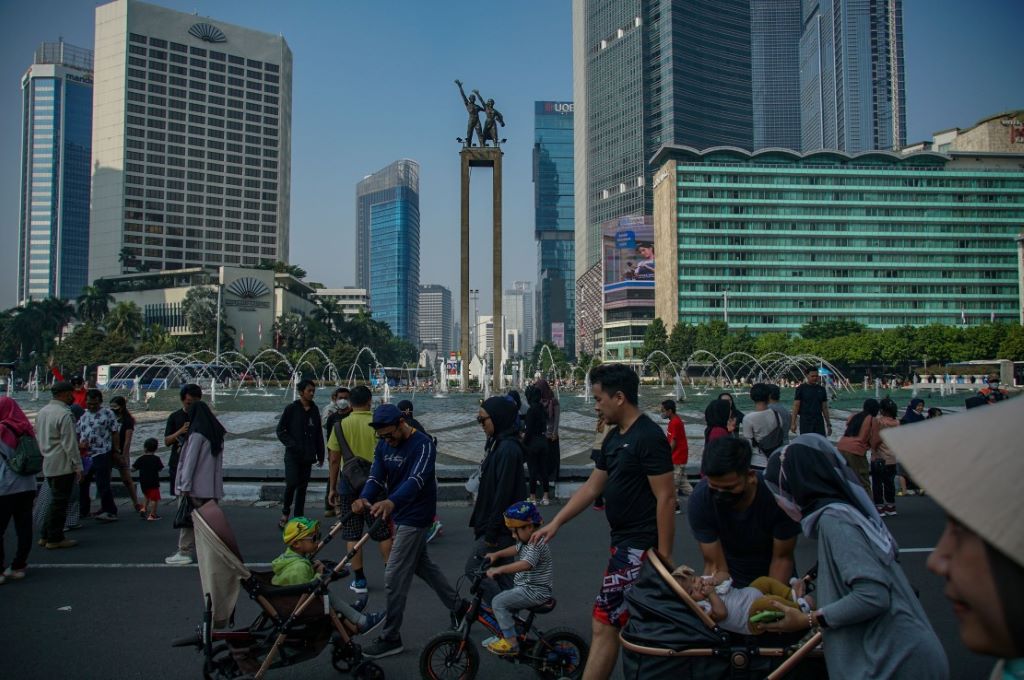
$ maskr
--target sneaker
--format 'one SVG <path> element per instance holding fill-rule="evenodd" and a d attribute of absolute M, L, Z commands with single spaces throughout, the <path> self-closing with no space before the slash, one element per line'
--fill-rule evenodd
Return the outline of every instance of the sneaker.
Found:
<path fill-rule="evenodd" d="M 359 594 L 364 594 L 368 592 L 367 581 L 365 578 L 353 578 L 348 588 L 353 592 Z"/>
<path fill-rule="evenodd" d="M 535 504 L 537 503 L 537 499 L 534 495 L 530 495 L 528 498 L 528 502 Z"/>
<path fill-rule="evenodd" d="M 591 507 L 595 511 L 604 511 L 606 506 L 602 505 L 598 505 L 596 504 Z"/>
<path fill-rule="evenodd" d="M 426 538 L 426 542 L 429 543 L 439 535 L 443 532 L 443 525 L 439 520 L 435 520 L 432 524 L 428 531 Z"/>
<path fill-rule="evenodd" d="M 100 513 L 95 515 L 95 519 L 101 521 L 106 522 L 110 522 L 117 521 L 118 517 L 113 514 L 105 512 Z"/>
<path fill-rule="evenodd" d="M 64 528 L 65 531 L 75 530 L 80 529 L 82 528 L 82 524 L 78 523 L 71 525 L 66 525 Z"/>
<path fill-rule="evenodd" d="M 176 566 L 183 566 L 192 564 L 194 561 L 191 555 L 179 552 L 178 551 L 165 559 L 165 564 Z"/>
<path fill-rule="evenodd" d="M 540 502 L 541 507 L 542 506 L 549 506 L 550 504 L 550 499 L 547 497 L 543 497 Z"/>
<path fill-rule="evenodd" d="M 491 653 L 501 656 L 506 656 L 518 654 L 518 644 L 510 641 L 504 638 L 500 638 L 485 647 Z"/>
<path fill-rule="evenodd" d="M 372 659 L 378 659 L 399 654 L 404 650 L 401 639 L 393 640 L 387 640 L 383 638 L 378 638 L 370 644 L 362 648 L 362 655 L 367 658 Z"/>
<path fill-rule="evenodd" d="M 73 539 L 69 539 L 65 538 L 64 540 L 57 542 L 48 542 L 44 545 L 48 549 L 58 549 L 69 548 L 73 547 L 77 545 L 77 541 Z"/>
<path fill-rule="evenodd" d="M 20 569 L 16 570 L 9 566 L 2 574 L 2 578 L 9 580 L 19 580 L 25 578 L 26 574 L 26 569 Z"/>
<path fill-rule="evenodd" d="M 496 636 L 491 636 L 486 638 L 481 642 L 481 646 L 485 648 L 501 639 L 500 637 Z"/>
<path fill-rule="evenodd" d="M 891 506 L 887 506 L 886 511 L 887 516 L 893 516 L 897 515 L 897 513 L 894 505 L 889 505 Z"/>
<path fill-rule="evenodd" d="M 386 610 L 380 610 L 380 611 L 368 613 L 364 615 L 364 621 L 358 627 L 358 634 L 366 634 L 375 629 L 385 621 L 386 615 Z"/>
<path fill-rule="evenodd" d="M 156 521 L 161 519 L 161 517 L 157 515 L 153 514 L 149 515 L 145 518 L 148 521 Z"/>

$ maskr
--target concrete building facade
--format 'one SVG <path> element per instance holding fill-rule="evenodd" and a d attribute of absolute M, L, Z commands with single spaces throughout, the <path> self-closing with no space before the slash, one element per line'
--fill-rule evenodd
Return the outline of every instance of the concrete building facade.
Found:
<path fill-rule="evenodd" d="M 343 287 L 339 288 L 317 288 L 313 294 L 315 300 L 331 300 L 338 306 L 345 317 L 350 318 L 360 313 L 369 312 L 369 299 L 366 289 L 351 287 Z"/>
<path fill-rule="evenodd" d="M 454 350 L 455 341 L 453 308 L 451 291 L 446 287 L 436 284 L 425 284 L 420 286 L 419 303 L 419 349 L 433 350 L 436 356 L 448 357 L 449 353 Z"/>

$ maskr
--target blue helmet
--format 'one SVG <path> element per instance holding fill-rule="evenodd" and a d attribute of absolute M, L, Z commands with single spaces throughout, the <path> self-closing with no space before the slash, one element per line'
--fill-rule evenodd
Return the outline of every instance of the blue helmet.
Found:
<path fill-rule="evenodd" d="M 507 527 L 511 529 L 531 525 L 538 526 L 542 524 L 543 520 L 535 504 L 527 501 L 521 501 L 513 504 L 504 512 L 504 520 Z"/>

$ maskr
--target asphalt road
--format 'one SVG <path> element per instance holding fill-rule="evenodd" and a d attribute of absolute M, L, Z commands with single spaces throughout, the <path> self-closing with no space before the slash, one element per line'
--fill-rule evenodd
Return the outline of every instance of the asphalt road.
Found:
<path fill-rule="evenodd" d="M 176 533 L 171 527 L 171 507 L 166 507 L 162 522 L 143 522 L 122 507 L 122 520 L 105 526 L 91 521 L 71 535 L 81 542 L 75 549 L 52 551 L 33 546 L 27 579 L 0 586 L 0 640 L 4 640 L 0 668 L 7 678 L 92 678 L 145 679 L 201 677 L 201 657 L 191 650 L 170 648 L 170 640 L 190 634 L 200 620 L 202 603 L 197 569 L 189 567 L 165 567 L 162 559 L 176 547 Z M 888 521 L 905 552 L 900 559 L 948 653 L 953 679 L 967 680 L 987 678 L 993 661 L 968 652 L 959 641 L 955 619 L 941 592 L 943 584 L 925 569 L 926 549 L 934 546 L 944 523 L 942 512 L 927 498 L 900 498 L 900 515 Z M 602 512 L 587 511 L 559 533 L 554 542 L 556 610 L 540 619 L 541 627 L 570 626 L 589 638 L 589 610 L 606 561 L 608 533 Z M 411 593 L 403 630 L 405 653 L 379 662 L 390 678 L 415 678 L 418 674 L 418 655 L 425 641 L 448 626 L 448 616 L 430 590 L 417 579 Z M 276 524 L 278 508 L 231 506 L 226 509 L 248 562 L 268 562 L 282 551 Z M 445 533 L 430 545 L 430 554 L 454 580 L 471 548 L 467 507 L 442 507 Z M 319 678 L 335 675 L 326 651 L 320 658 L 270 674 L 270 678 Z M 532 671 L 483 654 L 481 676 L 488 680 L 534 677 Z M 677 517 L 676 561 L 699 566 L 698 551 L 683 517 Z M 367 554 L 371 609 L 384 607 L 380 555 L 372 548 Z M 814 562 L 814 543 L 801 539 L 797 553 L 798 568 L 805 569 Z M 242 625 L 254 616 L 255 608 L 242 592 L 236 619 Z M 13 552 L 13 527 L 4 538 L 8 556 Z M 328 559 L 340 557 L 341 547 L 326 550 Z M 543 508 L 545 516 L 552 517 L 555 507 Z"/>

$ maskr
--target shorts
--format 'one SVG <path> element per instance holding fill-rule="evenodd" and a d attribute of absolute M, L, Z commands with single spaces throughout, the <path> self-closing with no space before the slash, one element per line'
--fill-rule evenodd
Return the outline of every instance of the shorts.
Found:
<path fill-rule="evenodd" d="M 152 488 L 144 489 L 143 493 L 146 499 L 150 501 L 161 501 L 161 496 L 159 487 Z"/>
<path fill-rule="evenodd" d="M 646 551 L 636 548 L 612 547 L 610 551 L 611 555 L 604 575 L 601 591 L 595 599 L 592 615 L 594 619 L 603 624 L 622 628 L 628 620 L 628 611 L 625 596 L 639 576 L 642 564 L 646 558 Z"/>
<path fill-rule="evenodd" d="M 341 534 L 342 539 L 348 541 L 358 541 L 373 522 L 368 513 L 351 513 L 348 519 L 344 521 Z M 393 538 L 393 523 L 390 517 L 387 522 L 382 523 L 378 529 L 371 533 L 370 538 L 379 542 Z M 343 516 L 350 511 L 352 504 L 359 497 L 356 495 L 342 494 L 339 496 L 341 515 Z"/>

